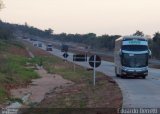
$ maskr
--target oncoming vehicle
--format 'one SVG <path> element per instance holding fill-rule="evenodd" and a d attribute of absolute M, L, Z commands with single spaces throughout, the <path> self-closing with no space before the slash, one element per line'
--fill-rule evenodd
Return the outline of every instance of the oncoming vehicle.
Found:
<path fill-rule="evenodd" d="M 148 62 L 150 55 L 151 57 L 151 52 L 148 47 L 148 41 L 145 37 L 135 36 L 125 36 L 116 40 L 115 43 L 114 61 L 115 63 L 115 72 L 116 76 L 121 76 L 123 78 L 128 76 L 132 76 L 141 77 L 145 79 L 148 74 Z"/>
<path fill-rule="evenodd" d="M 52 51 L 53 49 L 52 50 L 53 46 L 52 44 L 47 44 L 46 49 L 46 51 Z"/>
<path fill-rule="evenodd" d="M 66 45 L 62 44 L 61 48 L 61 52 L 67 52 L 68 50 L 68 45 Z"/>
<path fill-rule="evenodd" d="M 37 44 L 36 43 L 32 44 L 36 47 L 37 47 Z"/>
<path fill-rule="evenodd" d="M 38 47 L 42 47 L 42 43 L 38 43 Z"/>
<path fill-rule="evenodd" d="M 34 41 L 33 44 L 34 47 L 38 47 L 38 42 L 36 41 Z"/>

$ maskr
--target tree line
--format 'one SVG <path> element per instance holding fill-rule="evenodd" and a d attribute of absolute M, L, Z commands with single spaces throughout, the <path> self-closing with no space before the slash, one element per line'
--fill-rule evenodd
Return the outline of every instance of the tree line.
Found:
<path fill-rule="evenodd" d="M 153 39 L 150 40 L 149 43 L 150 48 L 152 52 L 152 56 L 155 58 L 156 58 L 160 59 L 160 33 L 158 32 L 157 31 L 154 35 Z"/>
<path fill-rule="evenodd" d="M 12 27 L 10 27 L 5 24 L 1 21 L 0 22 L 0 39 L 3 40 L 8 40 L 12 38 L 13 40 L 14 36 L 13 38 L 13 32 Z"/>
<path fill-rule="evenodd" d="M 103 49 L 113 50 L 114 48 L 115 42 L 114 44 L 115 40 L 116 39 L 120 37 L 120 35 L 111 35 L 113 36 L 108 35 L 96 36 L 96 34 L 95 33 L 81 34 L 69 34 L 63 33 L 61 34 L 55 34 L 53 35 L 53 39 L 56 40 L 63 42 L 70 42 L 77 43 L 86 44 L 84 45 L 88 46 L 93 49 L 100 49 L 105 48 Z"/>
<path fill-rule="evenodd" d="M 14 35 L 12 35 L 18 31 L 22 31 L 20 32 L 26 34 L 26 33 L 31 35 L 38 36 L 45 39 L 46 38 L 50 38 L 50 39 L 59 41 L 63 43 L 63 42 L 67 42 L 80 43 L 85 45 L 91 48 L 92 49 L 97 49 L 102 50 L 100 49 L 105 49 L 109 51 L 113 51 L 115 46 L 115 40 L 121 36 L 119 35 L 107 35 L 98 36 L 94 33 L 82 34 L 68 34 L 64 33 L 58 34 L 53 34 L 53 30 L 50 28 L 45 30 L 41 30 L 35 27 L 31 26 L 30 26 L 26 23 L 23 25 L 13 24 L 7 23 L 0 21 L 0 39 L 6 40 L 10 39 L 14 39 Z M 160 33 L 158 32 L 157 32 L 153 35 L 155 36 L 151 39 L 149 39 L 149 48 L 150 48 L 152 52 L 152 56 L 155 58 L 156 58 L 160 59 Z M 137 31 L 132 35 L 144 36 L 144 33 L 141 31 Z"/>
<path fill-rule="evenodd" d="M 44 37 L 45 39 L 45 37 L 49 38 L 53 37 L 52 32 L 53 34 L 53 30 L 49 28 L 50 29 L 42 30 L 41 30 L 35 27 L 31 26 L 29 26 L 26 22 L 24 25 L 14 24 L 7 23 L 0 20 L 0 39 L 7 39 L 5 40 L 9 39 L 13 39 L 14 37 L 14 33 L 18 33 L 20 32 L 22 34 L 28 34 L 36 36 Z"/>
<path fill-rule="evenodd" d="M 108 49 L 109 51 L 113 51 L 115 46 L 115 40 L 120 37 L 122 36 L 118 35 L 111 35 L 113 36 L 108 35 L 96 36 L 97 35 L 93 33 L 83 34 L 85 35 L 77 34 L 71 34 L 61 33 L 63 34 L 52 35 L 55 37 L 53 38 L 62 42 L 72 42 L 85 44 L 89 46 L 91 46 L 92 49 Z M 149 46 L 149 50 L 150 49 L 152 53 L 152 57 L 158 59 L 160 59 L 160 33 L 158 32 L 156 32 L 153 36 L 153 38 L 148 39 Z M 137 30 L 133 35 L 138 36 L 145 36 L 145 34 L 141 31 Z"/>
<path fill-rule="evenodd" d="M 149 48 L 150 49 L 152 53 L 152 57 L 155 58 L 160 59 L 160 33 L 158 32 L 156 32 L 153 36 L 153 38 L 149 39 L 148 38 Z M 143 32 L 141 31 L 135 31 L 137 32 L 132 35 L 142 36 L 145 36 Z"/>

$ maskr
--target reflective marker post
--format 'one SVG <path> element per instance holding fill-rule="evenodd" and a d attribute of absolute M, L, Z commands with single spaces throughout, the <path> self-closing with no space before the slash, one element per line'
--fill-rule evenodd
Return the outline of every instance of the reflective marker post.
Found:
<path fill-rule="evenodd" d="M 76 69 L 75 63 L 74 64 L 74 73 Z"/>
<path fill-rule="evenodd" d="M 68 56 L 69 56 L 67 52 L 66 51 L 63 55 L 65 63 L 67 60 Z"/>
<path fill-rule="evenodd" d="M 73 61 L 74 65 L 74 73 L 76 69 L 76 64 L 75 66 L 76 62 L 74 60 L 75 60 L 75 56 L 73 56 Z"/>
<path fill-rule="evenodd" d="M 96 83 L 96 68 L 100 66 L 101 64 L 101 58 L 97 55 L 92 55 L 89 59 L 89 64 L 93 69 L 93 84 L 95 87 Z"/>
<path fill-rule="evenodd" d="M 93 84 L 95 87 L 96 79 L 96 69 L 95 71 L 96 63 L 96 55 L 94 55 L 94 69 L 93 80 Z"/>
<path fill-rule="evenodd" d="M 87 62 L 87 55 L 85 54 L 75 54 L 77 55 L 73 55 L 73 59 L 74 67 L 74 71 L 75 73 L 76 65 L 75 67 L 76 62 Z"/>

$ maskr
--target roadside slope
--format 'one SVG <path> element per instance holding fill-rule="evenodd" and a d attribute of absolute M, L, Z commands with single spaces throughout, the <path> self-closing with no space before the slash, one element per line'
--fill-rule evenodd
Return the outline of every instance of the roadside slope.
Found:
<path fill-rule="evenodd" d="M 23 46 L 17 42 L 5 41 L 0 41 L 0 78 L 0 103 L 1 105 L 5 105 L 6 101 L 10 101 L 14 100 L 10 95 L 10 90 L 14 88 L 24 87 L 27 86 L 28 82 L 29 84 L 32 78 L 33 79 L 40 77 L 38 75 L 33 69 L 27 67 L 30 65 L 26 64 L 30 61 L 28 57 L 29 57 L 28 53 L 27 52 Z"/>
<path fill-rule="evenodd" d="M 43 60 L 43 67 L 50 73 L 61 75 L 64 79 L 70 80 L 75 83 L 73 86 L 69 87 L 59 87 L 54 89 L 47 94 L 46 95 L 45 99 L 37 106 L 40 107 L 61 108 L 120 108 L 122 104 L 122 97 L 121 92 L 116 82 L 107 76 L 101 73 L 97 72 L 97 78 L 96 85 L 94 88 L 92 81 L 92 71 L 88 71 L 84 68 L 78 65 L 76 65 L 76 71 L 74 72 L 73 68 L 73 64 L 69 62 L 65 62 L 61 59 L 55 56 L 44 56 L 41 52 L 39 55 L 37 54 L 36 58 L 40 58 L 40 60 Z M 28 43 L 28 47 L 33 54 L 41 51 L 42 52 L 46 53 L 47 52 L 37 48 L 36 48 L 29 44 Z"/>

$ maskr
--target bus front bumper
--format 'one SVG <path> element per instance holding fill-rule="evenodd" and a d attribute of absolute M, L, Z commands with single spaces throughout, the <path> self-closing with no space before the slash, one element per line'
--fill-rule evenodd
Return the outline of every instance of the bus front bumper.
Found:
<path fill-rule="evenodd" d="M 148 70 L 142 71 L 130 71 L 122 70 L 122 75 L 125 76 L 147 76 L 148 74 Z"/>

